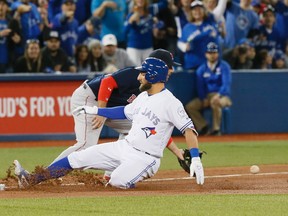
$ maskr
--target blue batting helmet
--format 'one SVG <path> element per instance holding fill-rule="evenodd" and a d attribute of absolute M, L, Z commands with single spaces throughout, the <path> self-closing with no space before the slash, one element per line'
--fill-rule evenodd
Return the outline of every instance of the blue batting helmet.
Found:
<path fill-rule="evenodd" d="M 146 73 L 145 78 L 149 83 L 154 84 L 160 82 L 164 83 L 167 81 L 168 71 L 169 69 L 166 63 L 163 61 L 157 58 L 151 57 L 149 57 L 145 59 L 146 60 L 142 63 L 141 67 L 137 67 L 136 69 Z"/>
<path fill-rule="evenodd" d="M 206 50 L 206 52 L 209 52 L 214 53 L 219 51 L 218 45 L 217 44 L 213 42 L 209 42 L 207 45 Z"/>

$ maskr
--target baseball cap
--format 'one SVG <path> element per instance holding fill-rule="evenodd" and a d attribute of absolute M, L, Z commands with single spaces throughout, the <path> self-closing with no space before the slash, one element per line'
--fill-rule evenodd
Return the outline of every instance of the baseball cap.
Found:
<path fill-rule="evenodd" d="M 190 6 L 191 9 L 197 7 L 204 7 L 204 5 L 202 1 L 196 0 L 197 1 L 193 1 Z"/>
<path fill-rule="evenodd" d="M 61 39 L 59 37 L 59 33 L 56 31 L 50 31 L 48 36 L 48 40 L 53 39 L 51 38 L 59 39 L 57 40 Z"/>
<path fill-rule="evenodd" d="M 149 57 L 153 57 L 159 59 L 160 59 L 165 62 L 170 69 L 174 66 L 180 66 L 182 65 L 176 62 L 174 62 L 174 59 L 173 54 L 166 50 L 162 49 L 157 49 L 153 51 L 149 56 Z"/>
<path fill-rule="evenodd" d="M 263 14 L 269 11 L 273 12 L 274 14 L 275 10 L 274 7 L 271 5 L 267 5 L 263 10 Z"/>
<path fill-rule="evenodd" d="M 285 57 L 285 56 L 282 50 L 277 50 L 275 53 L 273 59 L 274 57 L 274 61 L 275 60 L 283 59 L 284 61 Z"/>
<path fill-rule="evenodd" d="M 249 45 L 247 46 L 254 47 L 255 46 L 253 42 L 247 38 L 243 38 L 239 40 L 238 45 L 240 46 L 244 46 Z"/>
<path fill-rule="evenodd" d="M 102 43 L 104 47 L 105 46 L 112 45 L 117 46 L 117 40 L 115 36 L 116 35 L 110 34 L 105 35 L 102 39 Z"/>
<path fill-rule="evenodd" d="M 210 42 L 207 44 L 206 51 L 207 52 L 211 53 L 215 53 L 219 52 L 219 48 L 217 44 L 214 42 Z"/>

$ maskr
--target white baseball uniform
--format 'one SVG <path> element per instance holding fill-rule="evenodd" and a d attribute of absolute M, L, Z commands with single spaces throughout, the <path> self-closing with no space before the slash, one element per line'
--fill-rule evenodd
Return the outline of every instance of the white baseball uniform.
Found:
<path fill-rule="evenodd" d="M 109 107 L 125 105 L 132 102 L 135 97 L 140 93 L 139 88 L 139 81 L 138 83 L 137 78 L 139 71 L 132 68 L 125 68 L 116 72 L 111 75 L 114 79 L 118 86 L 116 89 L 113 89 L 107 105 Z M 99 128 L 95 129 L 92 128 L 92 120 L 94 116 L 90 115 L 81 115 L 77 116 L 73 115 L 75 125 L 74 129 L 76 136 L 76 143 L 65 150 L 54 160 L 51 164 L 67 156 L 73 152 L 85 149 L 93 145 L 98 144 L 99 137 L 102 130 L 103 126 Z M 73 92 L 71 99 L 71 110 L 73 110 L 79 106 L 87 105 L 88 106 L 98 106 L 97 98 L 101 81 L 106 77 L 102 75 L 90 80 L 85 82 Z M 127 120 L 117 120 L 107 119 L 104 124 L 119 133 L 119 139 L 124 138 L 123 134 L 127 134 L 131 127 L 131 121 Z"/>
<path fill-rule="evenodd" d="M 68 156 L 69 163 L 73 169 L 82 168 L 86 169 L 91 168 L 112 171 L 111 178 L 109 182 L 112 186 L 123 188 L 131 188 L 138 182 L 146 178 L 152 177 L 158 171 L 160 164 L 160 159 L 163 155 L 163 151 L 168 141 L 175 125 L 183 134 L 188 127 L 197 133 L 191 120 L 186 113 L 182 104 L 169 90 L 166 89 L 156 94 L 150 96 L 146 91 L 141 93 L 131 104 L 125 106 L 124 112 L 126 117 L 132 121 L 132 127 L 125 139 L 114 142 L 107 143 L 103 145 L 96 145 L 79 152 L 74 152 Z"/>

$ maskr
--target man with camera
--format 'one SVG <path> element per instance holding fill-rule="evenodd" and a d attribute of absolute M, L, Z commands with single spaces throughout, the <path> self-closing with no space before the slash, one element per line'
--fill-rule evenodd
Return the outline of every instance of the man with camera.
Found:
<path fill-rule="evenodd" d="M 223 55 L 223 59 L 228 62 L 232 69 L 240 70 L 243 69 L 252 69 L 253 67 L 253 61 L 255 57 L 256 53 L 255 51 L 254 44 L 247 39 L 248 38 L 245 38 L 241 39 L 236 47 L 228 50 L 224 51 Z"/>

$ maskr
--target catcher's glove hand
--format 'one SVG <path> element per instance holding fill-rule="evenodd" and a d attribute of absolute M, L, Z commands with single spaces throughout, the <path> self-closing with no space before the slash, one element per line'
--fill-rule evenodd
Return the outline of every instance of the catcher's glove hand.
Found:
<path fill-rule="evenodd" d="M 185 171 L 190 174 L 190 172 L 191 158 L 190 151 L 187 149 L 182 149 L 183 151 L 183 156 L 184 160 L 182 160 L 179 158 L 177 158 L 180 165 L 184 170 Z M 200 159 L 202 159 L 203 154 L 208 154 L 204 151 L 200 151 L 199 154 Z"/>

